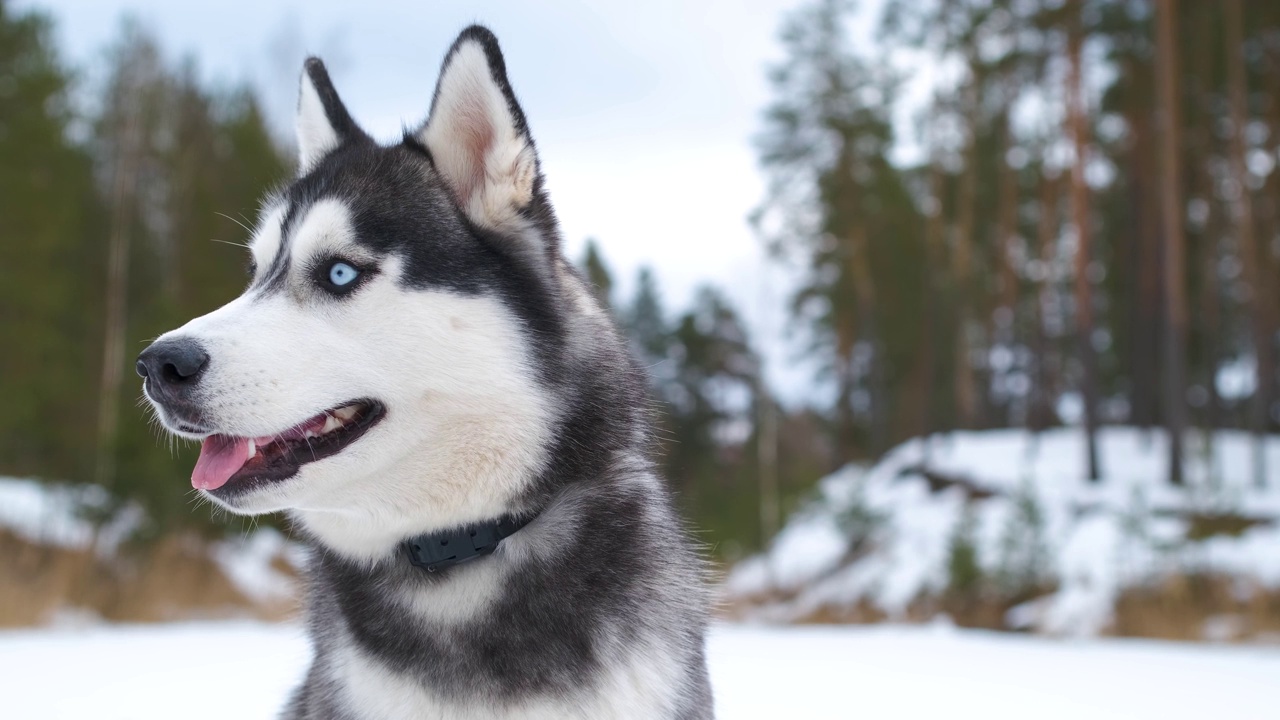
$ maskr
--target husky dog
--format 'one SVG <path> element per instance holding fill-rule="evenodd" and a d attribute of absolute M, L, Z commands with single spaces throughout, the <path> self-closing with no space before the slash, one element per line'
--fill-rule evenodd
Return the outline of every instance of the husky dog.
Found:
<path fill-rule="evenodd" d="M 392 146 L 379 146 L 352 120 L 318 58 L 306 61 L 297 117 L 298 178 L 266 201 L 251 243 L 253 279 L 240 298 L 157 339 L 137 360 L 146 395 L 171 433 L 203 442 L 191 481 L 203 495 L 231 512 L 250 515 L 283 511 L 314 549 L 308 572 L 308 625 L 314 648 L 313 665 L 283 711 L 286 719 L 711 718 L 713 710 L 703 647 L 709 605 L 702 567 L 650 462 L 645 381 L 609 316 L 565 257 L 526 119 L 510 87 L 499 45 L 488 29 L 464 29 L 446 55 L 426 122 Z"/>

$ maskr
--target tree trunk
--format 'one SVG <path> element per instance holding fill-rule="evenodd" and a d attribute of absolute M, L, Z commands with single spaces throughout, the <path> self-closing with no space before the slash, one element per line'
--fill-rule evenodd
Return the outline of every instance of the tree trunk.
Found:
<path fill-rule="evenodd" d="M 1129 113 L 1128 120 L 1132 135 L 1128 168 L 1133 224 L 1131 228 L 1133 255 L 1130 278 L 1136 297 L 1132 304 L 1129 372 L 1133 388 L 1131 421 L 1136 425 L 1149 429 L 1158 424 L 1159 416 L 1160 349 L 1163 341 L 1163 315 L 1160 236 L 1159 194 L 1155 186 L 1160 175 L 1156 155 L 1152 111 L 1150 105 L 1140 104 Z M 1139 66 L 1131 65 L 1126 74 L 1137 75 L 1140 71 Z"/>
<path fill-rule="evenodd" d="M 1018 269 L 1015 264 L 1018 234 L 1018 174 L 1008 161 L 1008 152 L 1015 144 L 1011 119 L 1007 112 L 1001 123 L 998 163 L 998 195 L 996 247 L 999 282 L 997 306 L 990 316 L 992 327 L 989 340 L 1012 350 L 1017 345 L 1018 337 L 1017 313 L 1019 284 Z M 1006 397 L 1001 425 L 1010 425 L 1017 421 L 1017 414 L 1029 414 L 1029 398 Z"/>
<path fill-rule="evenodd" d="M 1234 209 L 1244 281 L 1248 287 L 1246 304 L 1249 314 L 1256 369 L 1256 384 L 1249 419 L 1249 427 L 1253 435 L 1253 474 L 1255 486 L 1266 486 L 1265 437 L 1269 418 L 1268 406 L 1273 390 L 1275 363 L 1271 334 L 1268 326 L 1266 308 L 1270 298 L 1254 228 L 1254 214 L 1245 158 L 1246 149 L 1245 130 L 1247 119 L 1247 94 L 1243 48 L 1243 26 L 1241 0 L 1225 0 L 1225 38 L 1226 64 L 1232 125 L 1231 144 L 1231 168 L 1238 192 Z"/>
<path fill-rule="evenodd" d="M 777 417 L 778 409 L 766 390 L 763 374 L 761 374 L 756 392 L 758 409 L 757 452 L 759 478 L 761 547 L 765 547 L 779 530 L 780 508 L 778 488 L 777 455 L 778 446 Z"/>
<path fill-rule="evenodd" d="M 1209 43 L 1196 43 L 1190 52 L 1194 82 L 1188 84 L 1194 121 L 1190 124 L 1189 153 L 1192 158 L 1188 167 L 1205 169 L 1192 173 L 1190 180 L 1191 192 L 1206 208 L 1196 247 L 1193 276 L 1200 279 L 1196 331 L 1199 335 L 1200 360 L 1196 381 L 1205 391 L 1202 397 L 1204 404 L 1194 421 L 1202 430 L 1200 451 L 1211 479 L 1219 477 L 1215 432 L 1222 424 L 1222 405 L 1216 382 L 1224 333 L 1218 265 L 1220 253 L 1220 220 L 1213 177 L 1207 168 L 1215 149 L 1211 124 L 1217 115 L 1209 110 L 1213 107 L 1213 46 Z M 1220 9 L 1207 3 L 1197 7 L 1196 23 L 1210 28 Z"/>
<path fill-rule="evenodd" d="M 1185 397 L 1185 340 L 1187 333 L 1188 317 L 1184 267 L 1185 249 L 1181 172 L 1180 113 L 1181 105 L 1175 31 L 1178 11 L 1177 0 L 1158 0 L 1156 8 L 1157 30 L 1157 85 L 1162 128 L 1160 154 L 1162 158 L 1161 191 L 1165 244 L 1163 271 L 1167 324 L 1164 348 L 1166 399 L 1165 417 L 1169 443 L 1169 481 L 1176 486 L 1184 483 L 1182 446 L 1187 425 Z"/>
<path fill-rule="evenodd" d="M 1045 325 L 1045 314 L 1050 301 L 1051 277 L 1050 272 L 1054 251 L 1054 241 L 1058 228 L 1058 176 L 1041 176 L 1040 215 L 1038 221 L 1037 238 L 1041 264 L 1044 274 L 1035 297 L 1033 321 L 1034 328 L 1033 347 L 1035 373 L 1031 406 L 1028 419 L 1029 428 L 1034 432 L 1039 432 L 1047 428 L 1052 422 L 1053 416 L 1047 331 Z"/>
<path fill-rule="evenodd" d="M 997 249 L 999 260 L 1000 282 L 1000 307 L 1006 315 L 1003 320 L 1005 336 L 1001 339 L 1012 344 L 1015 325 L 1013 318 L 1018 299 L 1019 281 L 1014 261 L 1018 233 L 1017 220 L 1018 198 L 1018 173 L 1003 156 L 999 160 L 999 196 Z M 1007 115 L 1003 123 L 1001 149 L 1006 152 L 1014 146 L 1014 140 L 1011 119 Z"/>
<path fill-rule="evenodd" d="M 972 268 L 976 206 L 977 161 L 977 100 L 979 78 L 970 79 L 970 85 L 965 91 L 964 110 L 968 124 L 968 135 L 964 158 L 964 167 L 957 202 L 957 233 L 953 260 L 957 297 L 957 325 L 955 355 L 955 385 L 958 425 L 962 428 L 975 428 L 978 424 L 978 389 L 971 358 L 970 334 L 972 330 L 974 295 Z"/>
<path fill-rule="evenodd" d="M 853 328 L 847 325 L 843 325 L 836 330 L 835 367 L 837 390 L 835 459 L 837 468 L 842 467 L 853 459 L 853 451 L 856 439 L 855 423 L 852 404 L 852 397 L 856 386 L 852 358 L 855 345 L 855 333 Z"/>
<path fill-rule="evenodd" d="M 1268 431 L 1276 430 L 1280 415 L 1275 414 L 1277 395 L 1277 332 L 1280 328 L 1280 245 L 1266 242 L 1265 238 L 1280 238 L 1280 172 L 1271 172 L 1264 181 L 1262 191 L 1254 198 L 1254 218 L 1259 224 L 1259 256 L 1259 290 L 1260 324 L 1271 359 L 1271 367 L 1264 379 L 1264 386 L 1258 389 L 1258 396 L 1263 404 L 1264 426 Z M 1266 116 L 1271 133 L 1273 149 L 1280 150 L 1280 110 L 1280 102 L 1272 101 Z M 1269 54 L 1266 66 L 1271 77 L 1280 76 L 1280 50 L 1273 49 Z"/>
<path fill-rule="evenodd" d="M 141 122 L 136 108 L 131 108 L 124 119 L 111 192 L 111 208 L 112 218 L 108 243 L 108 261 L 105 306 L 104 336 L 99 403 L 97 454 L 95 472 L 95 483 L 110 488 L 115 479 L 120 395 L 124 377 L 125 339 L 127 327 L 127 304 L 130 248 L 131 244 L 130 197 L 136 183 L 141 141 Z"/>
<path fill-rule="evenodd" d="M 860 334 L 872 348 L 871 365 L 868 375 L 868 393 L 870 400 L 870 450 L 874 457 L 887 450 L 890 414 L 886 397 L 887 392 L 886 361 L 882 354 L 875 314 L 875 288 L 870 265 L 869 248 L 866 226 L 860 223 L 851 230 L 849 241 L 848 269 L 852 277 L 859 306 Z"/>
<path fill-rule="evenodd" d="M 937 372 L 936 361 L 936 337 L 939 311 L 938 297 L 942 289 L 935 274 L 935 268 L 942 268 L 945 261 L 943 207 L 943 170 L 940 161 L 935 157 L 931 159 L 929 188 L 931 205 L 925 229 L 925 261 L 923 265 L 926 313 L 919 361 L 922 367 L 922 387 L 919 399 L 919 434 L 923 438 L 926 453 L 929 446 L 928 438 L 938 428 L 934 416 L 934 390 Z"/>
<path fill-rule="evenodd" d="M 1081 390 L 1086 451 L 1087 478 L 1095 483 L 1101 479 L 1097 448 L 1098 411 L 1098 383 L 1097 356 L 1093 343 L 1094 322 L 1092 285 L 1089 276 L 1092 259 L 1090 216 L 1088 204 L 1089 196 L 1085 174 L 1090 140 L 1084 96 L 1081 49 L 1083 41 L 1080 13 L 1083 3 L 1078 1 L 1069 36 L 1070 70 L 1068 92 L 1068 116 L 1075 149 L 1075 160 L 1071 170 L 1072 204 L 1077 241 L 1075 259 L 1075 305 L 1078 347 L 1083 373 Z"/>

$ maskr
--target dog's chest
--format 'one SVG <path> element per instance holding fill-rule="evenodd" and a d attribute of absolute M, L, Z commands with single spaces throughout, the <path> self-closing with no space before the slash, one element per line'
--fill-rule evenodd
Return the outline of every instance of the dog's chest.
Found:
<path fill-rule="evenodd" d="M 627 659 L 620 659 L 593 678 L 583 678 L 583 684 L 567 695 L 536 695 L 504 701 L 479 698 L 468 701 L 442 697 L 415 679 L 395 672 L 351 646 L 333 657 L 330 680 L 338 703 L 354 720 L 416 720 L 420 718 L 448 718 L 455 720 L 645 720 L 672 716 L 678 700 L 679 686 L 674 680 L 678 669 L 668 654 L 632 652 Z"/>

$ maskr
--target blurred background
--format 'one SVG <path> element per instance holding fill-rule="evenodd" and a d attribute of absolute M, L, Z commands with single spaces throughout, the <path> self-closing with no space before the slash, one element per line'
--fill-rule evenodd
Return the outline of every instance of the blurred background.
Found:
<path fill-rule="evenodd" d="M 894 682 L 868 682 L 900 704 L 923 656 L 956 685 L 944 712 L 966 716 L 956 698 L 1000 693 L 970 675 L 988 650 L 1004 678 L 1036 656 L 1059 671 L 1007 681 L 1054 695 L 1053 677 L 1083 677 L 1092 717 L 1182 716 L 1267 717 L 1263 676 L 1280 670 L 1280 491 L 1280 4 L 1264 0 L 762 0 L 593 5 L 567 0 L 546 3 L 226 2 L 204 5 L 145 0 L 0 0 L 0 460 L 0 626 L 44 628 L 0 635 L 0 667 L 63 667 L 41 632 L 115 656 L 108 623 L 295 618 L 302 555 L 280 520 L 231 518 L 198 501 L 187 484 L 196 448 L 164 438 L 143 409 L 132 360 L 149 339 L 236 296 L 246 281 L 246 242 L 264 192 L 293 176 L 292 116 L 302 58 L 322 55 L 353 115 L 386 142 L 425 117 L 441 56 L 460 27 L 477 20 L 495 29 L 537 141 L 569 257 L 590 277 L 650 371 L 661 419 L 662 466 L 684 512 L 716 563 L 722 601 L 711 661 L 723 717 L 781 717 L 838 686 L 853 662 L 904 663 Z M 956 626 L 1056 638 L 1124 636 L 1198 642 L 1187 646 L 1089 644 L 1090 652 L 1045 659 L 1051 640 L 967 634 Z M 746 659 L 801 655 L 793 692 L 774 702 Z M 204 644 L 235 627 L 258 639 L 279 631 L 235 624 L 165 641 Z M 1127 709 L 1146 681 L 1133 665 L 1151 666 L 1150 683 L 1188 683 Z M 1201 693 L 1208 668 L 1232 668 L 1214 677 L 1233 693 Z M 889 623 L 876 631 L 831 627 Z"/>

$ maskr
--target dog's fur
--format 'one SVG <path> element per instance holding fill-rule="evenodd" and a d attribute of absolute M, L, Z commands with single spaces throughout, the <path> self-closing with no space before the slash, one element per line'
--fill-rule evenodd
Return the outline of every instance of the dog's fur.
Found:
<path fill-rule="evenodd" d="M 252 240 L 255 275 L 242 297 L 163 336 L 155 343 L 194 342 L 208 354 L 205 369 L 182 396 L 158 392 L 151 376 L 143 386 L 167 429 L 186 437 L 271 435 L 353 397 L 373 399 L 386 407 L 383 419 L 338 454 L 301 465 L 289 479 L 234 481 L 203 494 L 236 514 L 285 511 L 315 550 L 308 571 L 308 624 L 315 651 L 312 667 L 285 709 L 285 718 L 646 718 L 710 719 L 713 709 L 703 651 L 708 600 L 700 563 L 650 462 L 645 381 L 606 311 L 565 257 L 525 117 L 511 90 L 497 41 L 484 27 L 465 29 L 447 53 L 427 121 L 394 146 L 379 146 L 351 120 L 319 60 L 309 60 L 302 76 L 298 115 L 299 177 L 267 201 Z M 533 516 L 530 523 L 486 556 L 434 574 L 409 564 L 400 549 L 406 538 L 506 516 Z M 340 297 L 319 287 L 316 272 L 336 257 L 362 268 L 359 288 Z"/>

